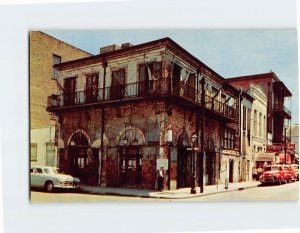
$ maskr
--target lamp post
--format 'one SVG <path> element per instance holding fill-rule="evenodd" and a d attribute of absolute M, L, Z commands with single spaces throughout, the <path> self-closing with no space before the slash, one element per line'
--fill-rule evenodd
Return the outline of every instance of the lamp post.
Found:
<path fill-rule="evenodd" d="M 196 143 L 198 138 L 196 134 L 195 133 L 191 136 L 192 148 L 192 179 L 191 190 L 191 194 L 196 194 L 196 190 L 195 185 L 196 180 L 195 163 L 195 159 Z"/>

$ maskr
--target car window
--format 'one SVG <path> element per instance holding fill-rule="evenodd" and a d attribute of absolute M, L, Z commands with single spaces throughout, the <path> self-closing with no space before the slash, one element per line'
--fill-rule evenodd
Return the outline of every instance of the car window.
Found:
<path fill-rule="evenodd" d="M 38 168 L 36 169 L 36 173 L 43 173 L 42 169 Z"/>
<path fill-rule="evenodd" d="M 48 174 L 52 172 L 51 171 L 49 168 L 45 168 L 44 171 L 44 173 Z"/>
<path fill-rule="evenodd" d="M 266 167 L 265 166 L 264 171 L 271 171 L 271 167 Z"/>
<path fill-rule="evenodd" d="M 276 166 L 275 166 L 270 169 L 273 171 L 278 171 L 280 169 Z"/>

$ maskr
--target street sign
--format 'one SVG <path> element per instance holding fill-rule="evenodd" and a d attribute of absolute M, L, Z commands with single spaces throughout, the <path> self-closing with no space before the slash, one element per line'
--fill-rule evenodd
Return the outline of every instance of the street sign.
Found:
<path fill-rule="evenodd" d="M 274 152 L 283 150 L 283 148 L 282 144 L 273 144 L 271 145 L 267 145 L 267 152 Z"/>

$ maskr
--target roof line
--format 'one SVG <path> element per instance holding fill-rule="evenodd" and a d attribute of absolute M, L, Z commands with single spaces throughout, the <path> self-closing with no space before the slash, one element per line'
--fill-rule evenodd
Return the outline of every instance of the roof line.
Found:
<path fill-rule="evenodd" d="M 33 32 L 38 32 L 54 39 L 60 41 L 65 44 L 76 49 L 88 54 L 91 56 L 92 56 L 94 55 L 90 53 L 77 47 L 62 40 L 57 38 L 42 31 L 30 31 Z"/>

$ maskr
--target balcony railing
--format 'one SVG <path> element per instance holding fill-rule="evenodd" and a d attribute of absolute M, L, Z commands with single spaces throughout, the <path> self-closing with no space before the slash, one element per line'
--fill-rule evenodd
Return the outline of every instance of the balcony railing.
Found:
<path fill-rule="evenodd" d="M 283 111 L 290 116 L 291 116 L 291 111 L 282 104 L 281 103 L 279 104 L 274 104 L 274 108 L 272 108 L 276 111 Z"/>
<path fill-rule="evenodd" d="M 92 89 L 74 92 L 66 91 L 62 94 L 58 95 L 52 95 L 48 97 L 48 110 L 72 106 L 84 105 L 89 104 L 102 103 L 110 101 L 132 99 L 136 98 L 153 96 L 180 97 L 197 104 L 201 106 L 201 92 L 197 90 L 193 87 L 183 83 L 171 83 L 169 79 L 165 79 L 161 80 L 153 80 L 149 81 L 132 83 L 123 85 L 119 85 L 105 88 Z M 212 96 L 205 95 L 205 108 L 209 109 L 215 112 L 231 118 L 235 118 L 237 113 L 236 109 L 211 97 Z"/>

